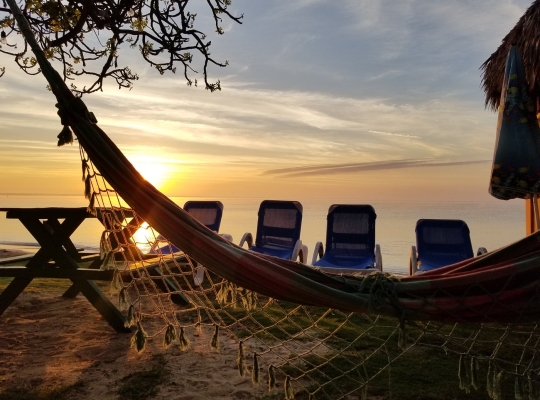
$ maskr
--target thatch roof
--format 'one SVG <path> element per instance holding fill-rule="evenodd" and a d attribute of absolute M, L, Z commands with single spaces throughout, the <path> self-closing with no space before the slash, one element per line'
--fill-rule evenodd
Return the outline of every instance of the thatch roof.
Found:
<path fill-rule="evenodd" d="M 525 69 L 527 80 L 529 83 L 530 95 L 537 104 L 540 93 L 540 0 L 535 0 L 520 19 L 516 25 L 504 38 L 500 46 L 484 63 L 481 67 L 483 71 L 482 81 L 482 85 L 486 95 L 485 105 L 496 110 L 499 105 L 501 94 L 501 89 L 503 81 L 507 56 L 512 45 L 516 45 L 521 53 Z"/>

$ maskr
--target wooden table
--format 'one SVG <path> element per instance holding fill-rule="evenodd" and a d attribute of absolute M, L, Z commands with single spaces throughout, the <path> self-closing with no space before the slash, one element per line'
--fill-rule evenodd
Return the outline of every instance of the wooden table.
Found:
<path fill-rule="evenodd" d="M 86 218 L 95 218 L 93 214 L 88 213 L 86 208 L 0 208 L 0 211 L 5 212 L 8 219 L 18 219 L 39 243 L 40 248 L 24 267 L 0 267 L 0 277 L 15 277 L 0 295 L 0 315 L 6 310 L 34 278 L 61 278 L 70 279 L 73 284 L 64 294 L 65 297 L 75 297 L 80 291 L 96 309 L 117 332 L 127 332 L 131 330 L 124 327 L 125 318 L 96 285 L 92 280 L 111 280 L 114 271 L 108 270 L 86 269 L 79 268 L 77 262 L 81 261 L 81 255 L 75 247 L 70 237 Z"/>
<path fill-rule="evenodd" d="M 86 218 L 97 218 L 107 229 L 115 232 L 108 237 L 113 249 L 122 249 L 121 254 L 124 261 L 135 260 L 144 258 L 130 237 L 137 231 L 142 221 L 133 218 L 133 212 L 125 209 L 119 210 L 96 208 L 96 215 L 89 213 L 85 207 L 78 208 L 0 208 L 0 212 L 6 212 L 6 218 L 19 220 L 39 243 L 40 248 L 24 267 L 0 267 L 0 277 L 14 277 L 12 281 L 0 295 L 0 315 L 6 310 L 34 278 L 59 278 L 70 279 L 73 283 L 62 297 L 74 298 L 81 292 L 117 332 L 131 331 L 124 327 L 125 318 L 92 281 L 97 280 L 112 281 L 114 270 L 99 270 L 102 261 L 98 257 L 87 269 L 79 268 L 77 262 L 81 262 L 81 253 L 77 250 L 70 237 Z M 180 305 L 190 305 L 189 300 L 176 285 L 174 281 L 164 276 L 158 264 L 144 266 L 145 270 L 153 279 L 157 287 L 165 293 L 170 293 L 171 301 Z M 132 219 L 120 228 L 113 229 L 112 224 L 123 221 L 130 218 Z"/>

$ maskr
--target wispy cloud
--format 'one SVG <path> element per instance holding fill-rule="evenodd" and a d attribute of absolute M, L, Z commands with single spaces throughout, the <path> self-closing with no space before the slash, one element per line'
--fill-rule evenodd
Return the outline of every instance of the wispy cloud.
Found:
<path fill-rule="evenodd" d="M 406 160 L 396 160 L 367 163 L 337 164 L 329 164 L 308 166 L 293 168 L 276 169 L 264 171 L 261 175 L 278 175 L 285 178 L 296 178 L 309 176 L 326 175 L 345 174 L 386 170 L 391 170 L 409 168 L 442 167 L 481 164 L 485 164 L 491 162 L 491 160 L 455 161 L 446 161 L 442 162 L 426 159 L 410 159 Z"/>
<path fill-rule="evenodd" d="M 399 137 L 412 138 L 421 138 L 420 136 L 412 135 L 399 134 L 399 133 L 384 132 L 372 130 L 369 130 L 370 133 L 374 133 L 384 135 L 395 136 Z"/>
<path fill-rule="evenodd" d="M 228 159 L 229 163 L 249 160 L 255 164 L 290 165 L 310 164 L 322 159 L 332 162 L 353 162 L 359 159 L 372 162 L 388 159 L 404 159 L 413 154 L 440 159 L 444 158 L 479 159 L 492 152 L 495 116 L 484 112 L 482 106 L 451 98 L 427 101 L 417 105 L 394 103 L 391 99 L 342 97 L 324 93 L 259 89 L 252 87 L 235 87 L 216 94 L 189 88 L 179 88 L 166 79 L 148 87 L 140 85 L 130 92 L 109 92 L 92 98 L 89 106 L 97 115 L 101 125 L 122 148 L 143 143 L 183 157 L 222 160 Z"/>

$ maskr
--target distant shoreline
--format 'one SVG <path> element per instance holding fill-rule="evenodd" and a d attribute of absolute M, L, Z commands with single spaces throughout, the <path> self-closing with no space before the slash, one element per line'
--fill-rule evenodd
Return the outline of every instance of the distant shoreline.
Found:
<path fill-rule="evenodd" d="M 5 258 L 13 257 L 23 255 L 25 254 L 29 254 L 29 252 L 21 250 L 9 249 L 0 249 L 0 259 Z"/>
<path fill-rule="evenodd" d="M 0 196 L 57 196 L 61 197 L 66 196 L 82 196 L 81 193 L 65 193 L 61 194 L 55 193 L 0 193 Z"/>

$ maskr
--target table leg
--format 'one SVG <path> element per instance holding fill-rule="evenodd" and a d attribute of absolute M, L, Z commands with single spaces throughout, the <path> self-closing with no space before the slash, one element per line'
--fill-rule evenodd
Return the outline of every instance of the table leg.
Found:
<path fill-rule="evenodd" d="M 24 290 L 33 279 L 34 278 L 28 277 L 15 277 L 10 283 L 2 292 L 0 295 L 0 316 Z"/>
<path fill-rule="evenodd" d="M 47 229 L 38 219 L 28 218 L 20 218 L 21 223 L 25 226 L 27 230 L 31 233 L 41 246 L 32 259 L 25 265 L 30 268 L 35 267 L 39 267 L 53 258 L 54 252 L 65 252 L 63 245 L 68 242 L 72 244 L 69 237 L 80 225 L 84 220 L 83 216 L 75 217 L 66 218 L 63 223 L 56 226 L 57 230 L 52 226 L 50 227 L 54 230 L 51 234 Z"/>
<path fill-rule="evenodd" d="M 52 234 L 37 220 L 31 219 L 21 219 L 24 225 L 42 246 L 43 252 L 40 258 L 43 259 L 48 257 L 53 259 L 60 270 L 67 269 L 72 271 L 78 269 L 78 265 L 63 248 L 62 244 L 66 239 L 65 235 L 70 235 L 80 224 L 79 219 L 74 219 L 66 218 L 60 228 Z M 74 284 L 72 289 L 68 289 L 68 295 L 80 290 L 83 294 L 112 327 L 118 332 L 127 332 L 131 330 L 124 327 L 125 318 L 120 312 L 108 299 L 94 283 L 81 277 L 82 278 L 70 278 Z"/>
<path fill-rule="evenodd" d="M 70 217 L 71 221 L 74 221 L 68 224 L 71 225 L 67 228 L 72 232 L 62 232 L 64 228 L 62 227 L 63 225 L 56 219 L 49 219 L 45 222 L 53 229 L 54 232 L 59 232 L 59 235 L 64 238 L 62 242 L 63 247 L 70 255 L 75 261 L 80 262 L 82 258 L 70 238 L 71 235 L 85 219 L 84 217 L 80 217 L 77 219 Z"/>
<path fill-rule="evenodd" d="M 131 332 L 131 329 L 124 327 L 125 320 L 124 316 L 110 301 L 101 291 L 94 282 L 83 279 L 71 279 L 75 287 L 83 293 L 83 294 L 110 325 L 118 332 Z"/>
<path fill-rule="evenodd" d="M 62 295 L 62 297 L 67 298 L 75 298 L 81 291 L 77 284 L 75 283 L 73 283 Z"/>

